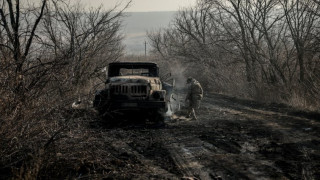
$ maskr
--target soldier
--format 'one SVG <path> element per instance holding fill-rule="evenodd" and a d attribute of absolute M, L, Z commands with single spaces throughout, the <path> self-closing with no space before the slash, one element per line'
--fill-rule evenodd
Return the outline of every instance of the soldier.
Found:
<path fill-rule="evenodd" d="M 203 95 L 203 90 L 199 82 L 193 78 L 189 77 L 187 80 L 188 88 L 187 96 L 186 97 L 186 101 L 188 105 L 187 117 L 192 117 L 193 120 L 197 120 L 196 113 L 195 115 L 195 110 L 198 110 L 200 107 L 200 103 L 202 99 Z"/>

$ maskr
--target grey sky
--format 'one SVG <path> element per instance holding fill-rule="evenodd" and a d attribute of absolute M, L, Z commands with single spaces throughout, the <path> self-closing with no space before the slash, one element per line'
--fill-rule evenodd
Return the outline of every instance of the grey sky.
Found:
<path fill-rule="evenodd" d="M 127 10 L 127 12 L 140 12 L 161 11 L 176 11 L 180 9 L 181 8 L 189 7 L 195 5 L 197 0 L 132 0 L 131 6 Z M 81 0 L 81 2 L 85 5 L 96 7 L 102 4 L 106 9 L 111 8 L 118 4 L 122 4 L 123 7 L 130 0 Z"/>

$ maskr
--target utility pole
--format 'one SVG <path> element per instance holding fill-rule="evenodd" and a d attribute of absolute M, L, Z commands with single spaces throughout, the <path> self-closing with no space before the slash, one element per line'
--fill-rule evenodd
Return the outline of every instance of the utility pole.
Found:
<path fill-rule="evenodd" d="M 144 44 L 145 46 L 145 58 L 147 55 L 147 42 L 145 40 Z"/>

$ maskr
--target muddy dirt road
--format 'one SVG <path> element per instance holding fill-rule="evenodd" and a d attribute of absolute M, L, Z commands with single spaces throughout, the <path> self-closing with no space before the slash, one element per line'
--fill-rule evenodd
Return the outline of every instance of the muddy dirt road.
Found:
<path fill-rule="evenodd" d="M 98 178 L 107 177 L 117 179 L 222 179 L 320 179 L 320 118 L 318 113 L 308 113 L 296 111 L 283 105 L 271 104 L 262 104 L 213 94 L 205 96 L 199 115 L 199 121 L 188 121 L 177 118 L 166 122 L 164 127 L 131 123 L 111 125 L 101 119 L 89 120 L 72 133 L 73 139 L 78 136 L 86 139 L 85 143 L 78 145 L 80 149 L 86 149 L 86 151 L 74 151 L 72 156 L 77 157 L 78 166 L 74 167 L 75 162 L 69 164 L 69 175 L 81 178 Z M 72 152 L 72 147 L 59 151 L 62 160 L 64 152 Z"/>

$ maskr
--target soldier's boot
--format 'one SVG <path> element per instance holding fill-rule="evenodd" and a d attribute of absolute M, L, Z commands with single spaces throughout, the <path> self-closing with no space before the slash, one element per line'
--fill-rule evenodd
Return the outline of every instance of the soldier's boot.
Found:
<path fill-rule="evenodd" d="M 196 120 L 197 121 L 198 120 L 196 116 L 196 114 L 194 108 L 193 108 L 191 112 L 192 116 L 192 120 Z"/>
<path fill-rule="evenodd" d="M 186 118 L 190 118 L 192 114 L 192 110 L 194 110 L 192 108 L 188 108 L 187 111 Z"/>

